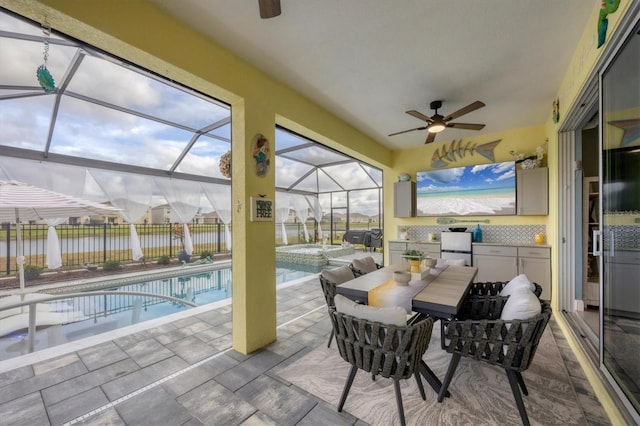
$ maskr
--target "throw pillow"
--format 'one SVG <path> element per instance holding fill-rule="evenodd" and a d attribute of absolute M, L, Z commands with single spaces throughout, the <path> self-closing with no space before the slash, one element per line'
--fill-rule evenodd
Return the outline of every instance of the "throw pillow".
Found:
<path fill-rule="evenodd" d="M 356 303 L 342 295 L 338 294 L 334 299 L 336 311 L 356 317 L 372 321 L 376 321 L 384 324 L 388 324 L 402 326 L 406 325 L 407 318 L 407 314 L 404 308 L 400 307 L 386 307 L 380 308 Z"/>
<path fill-rule="evenodd" d="M 364 274 L 372 272 L 378 269 L 375 260 L 369 256 L 364 258 L 358 259 L 354 259 L 352 262 L 355 269 L 359 270 Z"/>
<path fill-rule="evenodd" d="M 354 279 L 353 273 L 347 264 L 340 267 L 332 269 L 322 271 L 321 275 L 330 282 L 336 284 L 341 284 L 347 281 Z"/>
<path fill-rule="evenodd" d="M 501 313 L 501 320 L 510 321 L 515 319 L 526 320 L 536 316 L 541 313 L 541 306 L 540 301 L 534 293 L 529 289 L 525 287 L 520 287 L 513 291 L 513 292 L 509 297 Z"/>
<path fill-rule="evenodd" d="M 531 291 L 535 291 L 535 286 L 529 280 L 525 274 L 520 274 L 507 283 L 500 293 L 501 296 L 510 296 L 516 289 L 525 287 Z"/>

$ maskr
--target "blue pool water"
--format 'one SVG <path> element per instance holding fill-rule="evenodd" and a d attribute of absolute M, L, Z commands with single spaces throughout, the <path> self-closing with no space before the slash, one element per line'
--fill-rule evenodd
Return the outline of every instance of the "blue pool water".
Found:
<path fill-rule="evenodd" d="M 143 296 L 121 295 L 96 295 L 63 300 L 50 303 L 51 310 L 57 312 L 73 312 L 76 319 L 83 316 L 81 320 L 62 325 L 56 325 L 39 328 L 36 334 L 35 351 L 88 337 L 189 309 L 191 307 L 178 302 Z M 159 294 L 193 302 L 199 306 L 231 298 L 231 288 L 232 272 L 230 267 L 194 274 L 160 279 L 108 288 L 109 290 L 132 291 Z M 26 330 L 20 330 L 0 338 L 0 361 L 26 354 Z M 288 264 L 278 264 L 276 272 L 276 285 L 280 285 L 319 273 L 322 268 Z"/>

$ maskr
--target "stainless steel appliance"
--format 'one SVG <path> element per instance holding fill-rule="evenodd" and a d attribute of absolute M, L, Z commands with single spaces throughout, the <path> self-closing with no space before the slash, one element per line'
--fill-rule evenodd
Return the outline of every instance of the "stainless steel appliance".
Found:
<path fill-rule="evenodd" d="M 441 232 L 441 259 L 463 259 L 466 266 L 471 266 L 472 262 L 471 252 L 472 252 L 472 232 Z"/>

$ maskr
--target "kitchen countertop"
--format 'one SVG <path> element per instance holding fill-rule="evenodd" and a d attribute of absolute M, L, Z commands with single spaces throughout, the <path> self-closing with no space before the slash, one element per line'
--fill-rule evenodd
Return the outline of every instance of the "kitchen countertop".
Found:
<path fill-rule="evenodd" d="M 551 246 L 547 244 L 525 243 L 511 243 L 489 242 L 483 242 L 479 243 L 473 242 L 471 246 L 502 246 L 525 247 L 535 247 L 550 248 Z M 390 242 L 406 243 L 425 244 L 440 244 L 440 241 L 433 241 L 411 240 L 390 240 Z"/>

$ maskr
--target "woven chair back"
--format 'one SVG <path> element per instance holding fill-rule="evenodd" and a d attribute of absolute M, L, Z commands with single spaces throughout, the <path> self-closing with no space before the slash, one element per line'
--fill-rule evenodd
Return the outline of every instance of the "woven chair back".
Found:
<path fill-rule="evenodd" d="M 472 320 L 468 319 L 464 320 L 442 321 L 442 348 L 451 353 L 455 353 L 507 369 L 518 371 L 523 371 L 527 369 L 532 361 L 542 335 L 551 316 L 551 307 L 548 301 L 541 300 L 541 313 L 531 319 L 506 321 L 502 320 Z"/>
<path fill-rule="evenodd" d="M 323 293 L 328 307 L 335 307 L 334 299 L 336 294 L 336 284 L 329 281 L 324 276 L 320 275 L 319 277 Z"/>
<path fill-rule="evenodd" d="M 460 319 L 475 319 L 473 320 L 487 319 L 491 320 L 499 318 L 509 296 L 501 296 L 500 293 L 508 282 L 477 282 L 472 284 L 460 310 L 458 317 Z M 538 297 L 540 297 L 542 290 L 541 286 L 534 282 L 534 294 Z"/>
<path fill-rule="evenodd" d="M 372 374 L 399 380 L 411 377 L 418 366 L 421 359 L 428 347 L 432 332 L 433 324 L 433 318 L 427 317 L 411 325 L 403 326 L 388 325 L 355 317 L 330 309 L 330 315 L 340 355 L 347 362 L 356 367 Z"/>

